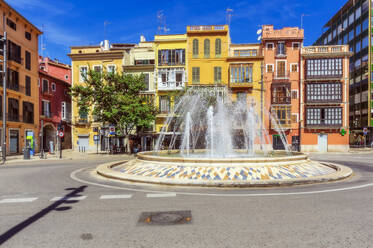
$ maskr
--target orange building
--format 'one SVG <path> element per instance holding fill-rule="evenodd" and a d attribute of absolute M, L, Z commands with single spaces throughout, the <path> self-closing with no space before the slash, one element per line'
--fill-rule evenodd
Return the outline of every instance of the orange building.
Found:
<path fill-rule="evenodd" d="M 303 47 L 301 53 L 302 58 L 301 63 L 301 92 L 305 92 L 301 96 L 301 118 L 300 122 L 301 134 L 301 150 L 306 152 L 317 151 L 321 152 L 334 151 L 348 151 L 349 147 L 349 87 L 349 57 L 353 55 L 349 50 L 348 45 L 333 45 L 329 46 L 317 46 Z"/>
<path fill-rule="evenodd" d="M 38 36 L 42 33 L 37 28 L 19 13 L 2 0 L 0 6 L 0 14 L 5 18 L 0 18 L 0 33 L 7 32 L 7 97 L 6 116 L 7 120 L 6 127 L 6 150 L 7 154 L 15 154 L 20 153 L 26 144 L 26 138 L 35 152 L 38 150 L 39 132 L 39 95 L 38 80 L 39 76 L 38 51 Z M 2 116 L 3 80 L 1 76 L 0 103 L 0 111 Z M 2 119 L 0 123 L 2 137 Z M 3 55 L 1 52 L 0 58 L 2 61 Z M 2 41 L 0 46 L 2 47 Z"/>
<path fill-rule="evenodd" d="M 262 31 L 262 47 L 264 58 L 264 67 L 263 76 L 265 95 L 265 113 L 269 113 L 265 119 L 266 127 L 269 133 L 274 149 L 279 150 L 285 149 L 284 142 L 286 146 L 292 145 L 293 149 L 299 150 L 300 133 L 299 130 L 299 108 L 300 104 L 299 97 L 300 74 L 299 71 L 300 53 L 303 42 L 304 35 L 304 31 L 296 27 L 292 28 L 287 27 L 276 31 L 272 25 L 264 25 Z M 281 137 L 281 133 L 285 133 L 285 137 Z"/>

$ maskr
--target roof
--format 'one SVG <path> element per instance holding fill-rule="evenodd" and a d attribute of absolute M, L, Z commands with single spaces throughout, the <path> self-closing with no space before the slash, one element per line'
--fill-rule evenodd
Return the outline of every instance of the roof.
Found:
<path fill-rule="evenodd" d="M 36 30 L 38 34 L 42 34 L 43 32 L 41 31 L 33 24 L 16 10 L 7 3 L 4 1 L 3 0 L 1 4 L 0 2 L 0 7 L 3 2 L 10 10 L 14 12 L 18 15 L 26 22 L 31 26 L 32 26 L 32 28 Z"/>

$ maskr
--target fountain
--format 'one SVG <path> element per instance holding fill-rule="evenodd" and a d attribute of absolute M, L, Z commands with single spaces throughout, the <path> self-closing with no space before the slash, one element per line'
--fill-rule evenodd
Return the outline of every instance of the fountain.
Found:
<path fill-rule="evenodd" d="M 164 124 L 155 145 L 154 151 L 138 153 L 137 158 L 128 162 L 103 165 L 98 168 L 98 173 L 107 177 L 139 182 L 169 184 L 174 185 L 225 186 L 279 185 L 286 184 L 318 182 L 345 178 L 353 173 L 350 169 L 343 166 L 316 162 L 309 160 L 308 156 L 300 153 L 291 151 L 288 146 L 286 136 L 280 123 L 272 114 L 260 109 L 260 105 L 250 98 L 242 100 L 232 101 L 230 93 L 224 88 L 206 87 L 196 89 L 192 88 L 187 91 L 175 105 Z M 271 122 L 271 128 L 278 133 L 285 147 L 285 151 L 274 151 L 270 142 L 270 138 L 265 126 L 265 121 Z"/>

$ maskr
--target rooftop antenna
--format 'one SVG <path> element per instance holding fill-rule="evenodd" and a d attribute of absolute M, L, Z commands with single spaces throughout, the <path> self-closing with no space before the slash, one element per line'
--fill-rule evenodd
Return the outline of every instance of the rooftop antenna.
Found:
<path fill-rule="evenodd" d="M 301 22 L 300 29 L 303 29 L 303 17 L 308 16 L 310 15 L 306 14 L 303 13 L 301 16 Z"/>
<path fill-rule="evenodd" d="M 232 15 L 233 9 L 232 9 L 228 7 L 226 10 L 226 22 L 228 26 L 230 26 Z"/>
<path fill-rule="evenodd" d="M 110 24 L 112 24 L 108 21 L 104 21 L 104 39 L 105 41 L 107 37 L 106 36 L 106 27 Z"/>
<path fill-rule="evenodd" d="M 45 29 L 44 23 L 41 28 L 42 34 L 40 38 L 41 43 L 40 48 L 41 56 L 44 57 L 44 50 L 46 50 L 45 44 L 44 42 L 44 38 L 43 40 L 45 33 L 46 30 Z"/>
<path fill-rule="evenodd" d="M 160 11 L 157 11 L 158 26 L 158 31 L 157 29 L 158 34 L 165 33 L 166 33 L 171 30 L 168 28 L 167 28 L 166 24 L 166 20 L 165 16 L 163 12 L 163 10 L 158 10 Z"/>

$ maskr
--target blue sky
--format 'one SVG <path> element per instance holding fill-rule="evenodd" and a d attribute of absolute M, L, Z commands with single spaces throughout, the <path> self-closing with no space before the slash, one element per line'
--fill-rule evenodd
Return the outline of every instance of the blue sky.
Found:
<path fill-rule="evenodd" d="M 97 45 L 104 39 L 104 22 L 110 22 L 106 27 L 106 38 L 115 43 L 137 43 L 141 34 L 145 36 L 147 40 L 152 40 L 157 31 L 158 24 L 157 19 L 157 12 L 163 10 L 169 34 L 180 33 L 185 33 L 187 25 L 201 25 L 226 24 L 226 17 L 225 10 L 229 8 L 233 9 L 230 32 L 233 43 L 253 43 L 257 41 L 256 30 L 263 24 L 274 24 L 276 29 L 286 26 L 300 26 L 302 14 L 307 14 L 303 19 L 303 26 L 305 30 L 305 45 L 311 45 L 319 36 L 325 23 L 347 0 L 309 0 L 305 1 L 291 0 L 256 0 L 242 1 L 206 0 L 172 1 L 174 0 L 146 1 L 112 0 L 111 1 L 87 0 L 6 0 L 9 4 L 27 18 L 40 29 L 44 30 L 43 38 L 45 45 L 44 55 L 70 64 L 70 60 L 67 54 L 71 45 Z"/>

